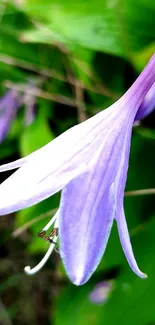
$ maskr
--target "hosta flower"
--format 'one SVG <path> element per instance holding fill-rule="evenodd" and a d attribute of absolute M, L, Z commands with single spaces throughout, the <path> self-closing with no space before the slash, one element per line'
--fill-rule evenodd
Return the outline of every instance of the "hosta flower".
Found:
<path fill-rule="evenodd" d="M 114 219 L 116 220 L 120 239 L 125 255 L 132 270 L 143 279 L 146 275 L 139 269 L 134 257 L 131 245 L 123 207 L 123 199 L 127 175 L 132 127 L 137 113 L 145 97 L 155 81 L 155 54 L 140 76 L 126 93 L 112 106 L 84 122 L 70 129 L 45 146 L 26 157 L 6 165 L 1 166 L 0 171 L 21 167 L 13 175 L 0 185 L 0 214 L 5 214 L 28 207 L 47 198 L 62 189 L 60 206 L 55 216 L 42 231 L 47 231 L 54 222 L 54 228 L 59 228 L 60 252 L 67 273 L 72 282 L 77 285 L 85 283 L 96 269 L 104 253 Z M 26 268 L 27 273 L 32 274 L 38 271 L 44 264 L 50 255 L 57 238 L 56 234 L 50 247 L 43 259 L 34 269 Z"/>
<path fill-rule="evenodd" d="M 0 143 L 4 140 L 8 133 L 12 122 L 15 119 L 17 111 L 20 105 L 20 100 L 19 95 L 15 90 L 11 90 L 7 92 L 5 96 L 3 96 L 0 100 Z"/>

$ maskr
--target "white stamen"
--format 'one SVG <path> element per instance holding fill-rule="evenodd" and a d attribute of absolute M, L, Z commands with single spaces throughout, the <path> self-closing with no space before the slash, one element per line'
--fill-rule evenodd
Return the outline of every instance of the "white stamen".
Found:
<path fill-rule="evenodd" d="M 53 244 L 57 242 L 58 236 L 54 236 L 53 241 L 54 243 L 51 243 L 50 246 L 42 260 L 40 261 L 38 265 L 31 269 L 30 266 L 26 266 L 24 269 L 25 273 L 29 275 L 32 275 L 36 273 L 41 270 L 41 269 L 45 264 L 49 258 L 54 248 L 55 244 Z M 45 231 L 49 229 L 51 225 L 55 222 L 54 227 L 54 228 L 58 228 L 58 210 L 55 215 L 50 221 L 44 228 L 43 230 L 45 230 Z"/>
<path fill-rule="evenodd" d="M 47 231 L 55 221 L 55 224 L 58 217 L 57 211 L 53 217 L 43 229 L 43 231 Z"/>

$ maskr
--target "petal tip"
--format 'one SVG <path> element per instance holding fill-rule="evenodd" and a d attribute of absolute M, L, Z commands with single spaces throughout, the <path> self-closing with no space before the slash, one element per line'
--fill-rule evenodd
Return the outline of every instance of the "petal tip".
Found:
<path fill-rule="evenodd" d="M 147 274 L 142 272 L 141 278 L 142 277 L 144 279 L 148 278 L 148 275 Z"/>
<path fill-rule="evenodd" d="M 76 272 L 75 272 L 72 274 L 68 274 L 71 281 L 74 285 L 79 286 L 80 286 L 86 283 L 88 279 L 88 276 L 86 276 L 85 271 L 83 267 L 78 267 L 80 268 L 77 268 Z"/>
<path fill-rule="evenodd" d="M 138 275 L 141 279 L 145 279 L 149 277 L 148 276 L 146 273 L 140 271 L 140 270 L 137 272 L 134 271 L 136 270 L 133 270 L 137 276 Z"/>
<path fill-rule="evenodd" d="M 131 267 L 131 268 L 136 275 L 142 279 L 144 279 L 148 278 L 147 274 L 141 271 L 140 271 L 138 267 L 136 269 Z M 131 266 L 131 265 L 130 264 L 130 266 Z"/>
<path fill-rule="evenodd" d="M 71 280 L 73 284 L 77 286 L 81 286 L 85 284 L 87 281 L 88 280 L 77 278 L 73 280 Z"/>

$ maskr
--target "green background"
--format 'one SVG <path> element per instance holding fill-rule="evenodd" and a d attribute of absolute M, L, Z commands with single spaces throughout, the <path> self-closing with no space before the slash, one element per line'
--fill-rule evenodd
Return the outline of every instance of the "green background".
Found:
<path fill-rule="evenodd" d="M 0 145 L 0 156 L 1 164 L 26 155 L 41 147 L 70 127 L 93 115 L 109 106 L 127 90 L 141 71 L 155 50 L 155 1 L 141 0 L 75 0 L 0 0 L 0 97 L 7 93 L 9 87 L 18 89 L 23 99 L 25 94 L 35 101 L 35 119 L 31 125 L 25 125 L 24 120 L 27 104 L 23 102 L 5 140 Z M 59 204 L 59 194 L 31 208 L 0 218 L 0 325 L 43 325 L 80 325 L 87 324 L 98 325 L 102 324 L 107 325 L 121 324 L 126 325 L 155 325 L 155 195 L 125 197 L 125 210 L 133 247 L 138 264 L 149 277 L 145 280 L 139 279 L 129 268 L 122 251 L 114 224 L 106 252 L 97 270 L 89 281 L 81 287 L 74 286 L 67 277 L 58 254 L 55 251 L 42 271 L 34 277 L 28 277 L 23 271 L 25 265 L 36 265 L 48 248 L 48 244 L 36 236 L 37 232 L 44 227 L 55 209 Z M 155 112 L 133 128 L 129 173 L 126 191 L 155 188 Z M 99 304 L 93 304 L 88 297 L 98 282 L 113 280 L 113 287 L 106 300 Z M 10 173 L 0 174 L 0 181 L 4 180 Z M 21 228 L 19 232 L 14 231 L 26 224 L 25 229 Z M 31 82 L 30 92 L 27 88 Z"/>

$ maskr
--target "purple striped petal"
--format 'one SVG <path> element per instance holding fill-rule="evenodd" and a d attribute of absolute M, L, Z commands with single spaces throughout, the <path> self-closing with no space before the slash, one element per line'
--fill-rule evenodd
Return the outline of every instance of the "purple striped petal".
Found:
<path fill-rule="evenodd" d="M 103 142 L 102 148 L 106 146 L 107 155 L 105 156 L 106 160 L 104 161 L 105 167 L 109 160 L 111 147 L 111 146 L 115 146 L 116 137 L 118 138 L 121 132 L 122 125 L 127 115 L 127 112 L 121 115 L 116 119 L 116 111 L 109 111 L 107 110 L 100 113 L 89 120 L 69 130 L 59 137 L 39 150 L 30 155 L 23 160 L 22 161 L 23 166 L 9 178 L 1 184 L 0 189 L 1 204 L 0 205 L 0 214 L 6 214 L 30 206 L 39 202 L 57 192 L 63 188 L 73 179 L 89 170 L 92 158 L 98 150 Z M 11 164 L 9 164 L 10 168 L 17 167 L 21 162 L 18 161 Z M 112 140 L 110 145 L 109 140 L 110 134 Z M 1 168 L 7 169 L 8 164 Z"/>
<path fill-rule="evenodd" d="M 153 85 L 155 81 L 155 54 L 154 54 L 142 72 L 133 84 L 129 89 L 124 95 L 121 99 L 124 100 L 128 101 L 129 106 L 131 101 L 131 106 L 135 112 L 135 117 L 136 115 L 138 110 L 148 92 Z"/>
<path fill-rule="evenodd" d="M 119 153 L 122 149 L 126 128 L 124 128 L 122 134 L 118 133 L 108 143 L 108 147 L 100 149 L 99 154 L 93 157 L 94 161 L 94 166 L 92 166 L 88 173 L 70 182 L 65 188 L 62 193 L 62 197 L 60 205 L 60 253 L 65 266 L 65 268 L 72 282 L 78 285 L 85 283 L 90 277 L 98 265 L 103 255 L 108 240 L 116 209 L 116 198 L 113 183 L 119 164 Z"/>
<path fill-rule="evenodd" d="M 130 149 L 130 145 L 131 131 L 128 131 L 124 139 L 124 146 L 123 146 L 120 158 L 119 166 L 115 179 L 114 184 L 115 192 L 117 197 L 116 210 L 115 218 L 117 222 L 118 231 L 122 247 L 127 260 L 131 268 L 139 277 L 144 278 L 146 277 L 146 274 L 140 271 L 134 256 L 128 230 L 126 221 L 124 213 L 123 205 L 124 191 L 126 183 L 127 174 Z"/>
<path fill-rule="evenodd" d="M 65 268 L 70 279 L 75 285 L 82 285 L 89 279 L 99 263 L 105 250 L 113 222 L 115 210 L 115 199 L 112 186 L 106 191 L 100 200 L 95 199 L 91 189 L 88 191 L 88 181 L 85 185 L 85 177 L 80 176 L 80 178 L 71 182 L 62 193 L 62 202 L 60 208 L 59 230 L 60 234 L 60 252 Z"/>
<path fill-rule="evenodd" d="M 139 108 L 139 109 L 135 118 L 135 120 L 139 120 L 144 118 L 152 112 L 155 108 L 155 82 L 149 90 L 147 94 Z"/>
<path fill-rule="evenodd" d="M 118 210 L 117 213 L 117 219 L 118 231 L 120 240 L 124 253 L 129 264 L 134 273 L 138 275 L 138 276 L 142 278 L 146 278 L 147 276 L 145 273 L 141 272 L 138 266 L 133 253 L 132 246 L 130 240 L 130 238 L 126 221 L 126 218 L 125 218 L 123 206 L 122 205 L 122 209 Z"/>

